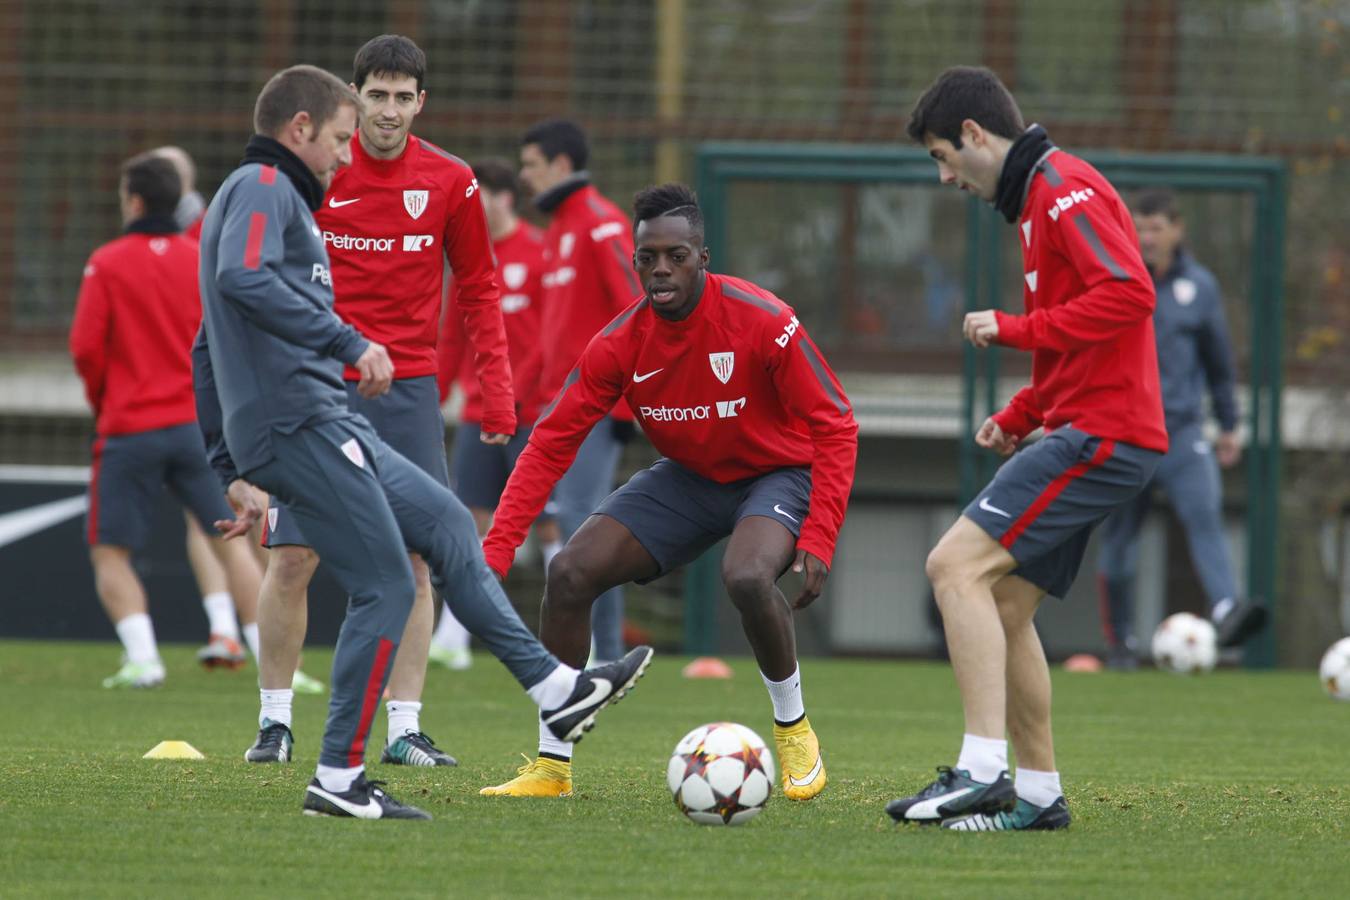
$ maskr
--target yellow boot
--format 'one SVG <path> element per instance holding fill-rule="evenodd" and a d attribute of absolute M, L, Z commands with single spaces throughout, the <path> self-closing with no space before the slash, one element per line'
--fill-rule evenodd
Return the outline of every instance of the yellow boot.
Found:
<path fill-rule="evenodd" d="M 800 721 L 790 726 L 774 725 L 774 735 L 782 776 L 781 782 L 784 795 L 790 800 L 808 800 L 819 794 L 828 783 L 817 737 L 807 718 L 803 717 Z"/>
<path fill-rule="evenodd" d="M 542 757 L 532 760 L 525 757 L 527 764 L 519 768 L 516 777 L 500 785 L 485 787 L 480 790 L 480 795 L 488 796 L 535 797 L 569 797 L 572 793 L 571 763 Z"/>

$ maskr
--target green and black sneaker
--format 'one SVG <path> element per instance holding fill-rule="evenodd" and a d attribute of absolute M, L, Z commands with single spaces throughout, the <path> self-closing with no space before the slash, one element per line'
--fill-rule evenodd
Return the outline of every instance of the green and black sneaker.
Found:
<path fill-rule="evenodd" d="M 1019 797 L 1012 812 L 998 812 L 991 814 L 975 814 L 942 821 L 942 828 L 961 831 L 1040 830 L 1061 830 L 1070 827 L 1071 817 L 1065 799 L 1061 795 L 1047 807 L 1036 806 Z"/>
<path fill-rule="evenodd" d="M 886 807 L 886 812 L 897 822 L 937 823 L 958 816 L 975 813 L 992 813 L 1012 810 L 1016 799 L 1014 786 L 1006 771 L 1002 771 L 991 784 L 975 781 L 967 770 L 939 765 L 937 779 L 914 795 L 893 800 Z"/>
<path fill-rule="evenodd" d="M 385 747 L 380 761 L 384 764 L 406 765 L 423 767 L 446 766 L 458 766 L 457 760 L 453 757 L 436 747 L 433 740 L 423 732 L 408 732 Z"/>
<path fill-rule="evenodd" d="M 245 760 L 254 763 L 285 763 L 291 760 L 293 744 L 293 735 L 291 729 L 283 723 L 264 718 L 255 743 L 246 751 Z"/>

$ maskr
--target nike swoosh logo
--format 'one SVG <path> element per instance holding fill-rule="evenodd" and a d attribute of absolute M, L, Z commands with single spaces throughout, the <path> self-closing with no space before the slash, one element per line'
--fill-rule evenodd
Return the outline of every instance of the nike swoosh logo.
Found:
<path fill-rule="evenodd" d="M 633 377 L 633 383 L 640 383 L 650 378 L 664 370 L 665 369 L 661 368 L 643 375 L 635 373 Z"/>
<path fill-rule="evenodd" d="M 773 507 L 773 511 L 789 519 L 794 522 L 799 522 L 799 520 L 784 510 L 776 503 Z"/>
<path fill-rule="evenodd" d="M 822 757 L 818 755 L 813 767 L 804 779 L 799 779 L 789 774 L 789 780 L 792 785 L 800 787 L 809 785 L 816 779 L 822 769 L 823 763 Z"/>
<path fill-rule="evenodd" d="M 79 495 L 18 510 L 0 515 L 0 547 L 16 542 L 83 513 L 87 507 L 87 495 Z"/>
<path fill-rule="evenodd" d="M 360 201 L 363 198 L 357 198 L 343 201 L 339 201 L 335 198 L 330 198 L 329 203 L 330 208 L 340 208 Z"/>
<path fill-rule="evenodd" d="M 968 787 L 928 799 L 909 808 L 905 813 L 905 818 L 911 820 L 919 820 L 936 819 L 942 817 L 940 810 L 942 806 L 973 792 L 976 788 Z"/>
<path fill-rule="evenodd" d="M 1010 514 L 1002 509 L 996 507 L 989 503 L 988 498 L 981 498 L 979 505 L 980 509 L 1002 516 L 1006 518 L 1010 518 Z"/>
<path fill-rule="evenodd" d="M 607 678 L 595 677 L 591 679 L 592 690 L 587 696 L 567 707 L 557 711 L 545 720 L 545 724 L 550 724 L 580 709 L 600 705 L 613 691 L 613 685 Z"/>
<path fill-rule="evenodd" d="M 366 803 L 358 805 L 342 798 L 317 786 L 309 785 L 308 790 L 327 800 L 336 806 L 354 816 L 360 818 L 373 819 L 381 817 L 381 809 L 379 804 L 372 799 L 368 799 Z"/>

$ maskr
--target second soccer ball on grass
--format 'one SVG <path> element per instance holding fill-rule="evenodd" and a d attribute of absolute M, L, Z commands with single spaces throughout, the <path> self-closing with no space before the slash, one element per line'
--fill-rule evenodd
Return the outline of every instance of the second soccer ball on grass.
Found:
<path fill-rule="evenodd" d="M 1215 628 L 1210 622 L 1190 613 L 1181 612 L 1171 615 L 1162 621 L 1154 633 L 1151 647 L 1153 657 L 1158 667 L 1180 674 L 1197 674 L 1212 671 L 1217 661 L 1217 640 Z"/>

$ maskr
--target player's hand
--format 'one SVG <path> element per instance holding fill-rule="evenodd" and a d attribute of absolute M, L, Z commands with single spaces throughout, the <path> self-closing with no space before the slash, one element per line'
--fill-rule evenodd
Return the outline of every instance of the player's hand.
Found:
<path fill-rule="evenodd" d="M 354 365 L 361 377 L 358 386 L 358 394 L 367 399 L 383 395 L 389 390 L 394 372 L 394 367 L 384 346 L 372 340 Z"/>
<path fill-rule="evenodd" d="M 512 435 L 503 433 L 484 433 L 480 432 L 480 441 L 485 444 L 490 445 L 506 445 L 512 437 Z"/>
<path fill-rule="evenodd" d="M 226 498 L 235 514 L 235 520 L 218 520 L 213 524 L 222 537 L 227 540 L 245 534 L 262 517 L 264 509 L 259 503 L 257 493 L 253 486 L 242 479 L 236 479 L 230 483 L 226 493 Z"/>
<path fill-rule="evenodd" d="M 792 568 L 793 573 L 803 574 L 803 585 L 801 591 L 793 603 L 793 609 L 803 609 L 815 601 L 823 590 L 829 571 L 825 563 L 813 555 L 803 550 L 798 550 Z"/>
<path fill-rule="evenodd" d="M 983 424 L 975 436 L 976 443 L 982 447 L 993 450 L 1003 456 L 1009 456 L 1016 450 L 1020 439 L 1005 434 L 991 416 Z"/>
<path fill-rule="evenodd" d="M 963 336 L 978 348 L 984 348 L 995 342 L 999 333 L 999 329 L 995 310 L 982 310 L 974 312 L 967 313 L 963 322 Z"/>
<path fill-rule="evenodd" d="M 1222 468 L 1230 468 L 1239 462 L 1242 452 L 1240 440 L 1236 431 L 1231 432 L 1221 432 L 1216 439 L 1214 446 L 1216 460 Z"/>

